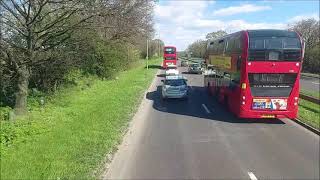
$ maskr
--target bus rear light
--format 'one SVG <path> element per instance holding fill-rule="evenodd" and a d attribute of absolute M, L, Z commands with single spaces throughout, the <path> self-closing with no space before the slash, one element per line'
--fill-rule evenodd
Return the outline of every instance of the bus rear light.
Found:
<path fill-rule="evenodd" d="M 295 102 L 294 105 L 297 106 L 298 104 L 299 103 Z"/>
<path fill-rule="evenodd" d="M 242 105 L 245 105 L 245 101 L 242 101 Z"/>
<path fill-rule="evenodd" d="M 248 64 L 250 67 L 251 63 L 251 62 L 249 62 Z"/>
<path fill-rule="evenodd" d="M 245 96 L 243 96 L 242 99 L 245 100 Z"/>
<path fill-rule="evenodd" d="M 296 63 L 296 66 L 299 66 L 299 63 Z"/>
<path fill-rule="evenodd" d="M 246 88 L 246 83 L 242 83 L 241 86 L 241 88 L 245 90 Z"/>
<path fill-rule="evenodd" d="M 294 97 L 295 100 L 298 100 L 298 97 Z"/>

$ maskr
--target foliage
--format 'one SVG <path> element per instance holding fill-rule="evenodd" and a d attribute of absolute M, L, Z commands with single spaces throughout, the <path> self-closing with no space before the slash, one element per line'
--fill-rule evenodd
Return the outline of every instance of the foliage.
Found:
<path fill-rule="evenodd" d="M 1 79 L 0 84 L 1 106 L 15 107 L 16 113 L 23 114 L 27 109 L 29 89 L 35 89 L 47 93 L 55 92 L 59 86 L 71 82 L 64 76 L 69 76 L 73 72 L 81 72 L 81 76 L 87 74 L 96 75 L 102 78 L 112 78 L 117 72 L 127 69 L 138 60 L 139 56 L 145 56 L 146 36 L 151 40 L 153 33 L 153 26 L 152 11 L 153 2 L 148 0 L 126 1 L 98 1 L 62 0 L 58 2 L 47 0 L 1 0 L 0 5 L 1 12 L 0 21 L 0 71 Z M 155 45 L 151 45 L 150 56 L 155 55 Z"/>
<path fill-rule="evenodd" d="M 158 56 L 158 57 L 162 55 L 163 54 L 164 42 L 162 40 L 158 39 L 153 39 L 155 40 L 149 40 L 148 43 L 148 53 L 149 57 L 154 57 Z M 140 49 L 142 49 L 141 54 L 141 58 L 145 58 L 147 54 L 147 50 L 146 50 L 147 48 L 145 43 L 142 48 Z"/>
<path fill-rule="evenodd" d="M 300 119 L 311 126 L 315 128 L 320 129 L 320 116 L 319 118 L 320 110 L 320 105 L 314 103 L 301 99 L 300 98 L 299 107 L 299 119 Z"/>
<path fill-rule="evenodd" d="M 225 31 L 221 30 L 213 32 L 207 34 L 206 36 L 206 40 L 200 40 L 202 39 L 197 40 L 188 46 L 187 50 L 189 54 L 192 53 L 192 57 L 195 57 L 204 58 L 207 46 L 208 39 L 209 40 L 216 39 L 226 35 L 228 34 Z"/>
<path fill-rule="evenodd" d="M 220 30 L 218 31 L 209 33 L 206 35 L 206 39 L 208 40 L 212 40 L 217 39 L 226 35 L 228 34 L 224 31 L 222 30 Z"/>
<path fill-rule="evenodd" d="M 203 58 L 205 54 L 207 45 L 207 41 L 203 40 L 196 40 L 196 41 L 189 45 L 187 49 L 188 52 L 191 53 L 192 53 L 192 57 L 198 57 Z"/>
<path fill-rule="evenodd" d="M 316 73 L 320 73 L 320 54 L 319 50 L 320 46 L 320 41 L 319 37 L 320 33 L 319 24 L 319 20 L 311 19 L 304 19 L 289 25 L 289 29 L 294 30 L 300 33 L 302 36 L 304 40 L 305 44 L 305 56 L 303 64 L 303 71 L 307 72 Z"/>
<path fill-rule="evenodd" d="M 79 86 L 73 86 L 58 90 L 46 104 L 44 108 L 33 108 L 29 114 L 21 119 L 17 119 L 15 123 L 8 121 L 1 121 L 1 131 L 0 135 L 1 143 L 1 179 L 85 179 L 92 178 L 92 172 L 97 169 L 105 156 L 107 152 L 112 152 L 120 140 L 131 116 L 138 106 L 139 101 L 142 97 L 143 93 L 152 80 L 157 69 L 145 70 L 143 61 L 139 61 L 139 65 L 135 68 L 118 74 L 119 79 L 113 80 L 103 81 L 97 78 L 92 79 L 93 85 L 85 90 L 79 89 Z M 160 63 L 159 59 L 150 61 L 150 65 L 156 65 Z"/>

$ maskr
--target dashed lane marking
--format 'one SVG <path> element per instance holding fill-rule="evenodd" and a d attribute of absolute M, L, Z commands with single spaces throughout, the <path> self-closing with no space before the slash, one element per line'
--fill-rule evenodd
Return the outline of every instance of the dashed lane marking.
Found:
<path fill-rule="evenodd" d="M 207 108 L 205 104 L 202 104 L 202 106 L 209 115 L 211 113 L 208 108 Z"/>
<path fill-rule="evenodd" d="M 252 172 L 248 172 L 248 174 L 251 180 L 258 180 L 254 174 Z"/>

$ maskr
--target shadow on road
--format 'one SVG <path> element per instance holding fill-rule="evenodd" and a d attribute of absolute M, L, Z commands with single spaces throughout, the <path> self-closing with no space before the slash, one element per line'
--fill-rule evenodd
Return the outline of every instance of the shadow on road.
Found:
<path fill-rule="evenodd" d="M 153 69 L 161 69 L 163 68 L 159 65 L 149 65 L 148 68 Z M 147 68 L 146 66 L 145 69 Z"/>
<path fill-rule="evenodd" d="M 182 74 L 196 74 L 200 75 L 201 73 L 192 72 L 184 71 L 186 72 L 182 72 Z"/>
<path fill-rule="evenodd" d="M 166 75 L 164 74 L 157 74 L 157 77 L 166 77 Z"/>
<path fill-rule="evenodd" d="M 214 97 L 210 97 L 206 92 L 205 88 L 203 87 L 192 86 L 190 91 L 188 100 L 175 99 L 171 99 L 161 100 L 161 86 L 158 86 L 156 91 L 146 93 L 146 98 L 153 101 L 153 108 L 159 111 L 174 114 L 203 118 L 203 120 L 208 120 L 225 122 L 232 123 L 252 123 L 275 124 L 285 124 L 284 122 L 278 119 L 244 119 L 238 118 L 223 107 L 223 105 L 219 104 Z M 205 112 L 202 106 L 204 102 L 212 112 L 209 115 Z"/>

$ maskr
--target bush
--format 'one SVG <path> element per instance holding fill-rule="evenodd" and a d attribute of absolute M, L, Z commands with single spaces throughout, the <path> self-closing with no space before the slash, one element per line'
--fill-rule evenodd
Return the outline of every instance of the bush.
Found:
<path fill-rule="evenodd" d="M 318 45 L 310 49 L 306 50 L 305 57 L 305 59 L 303 69 L 305 72 L 316 73 L 320 73 L 320 53 L 319 48 L 320 50 L 320 45 Z"/>
<path fill-rule="evenodd" d="M 0 121 L 5 121 L 9 120 L 9 115 L 12 110 L 10 107 L 6 106 L 7 107 L 0 107 Z"/>

